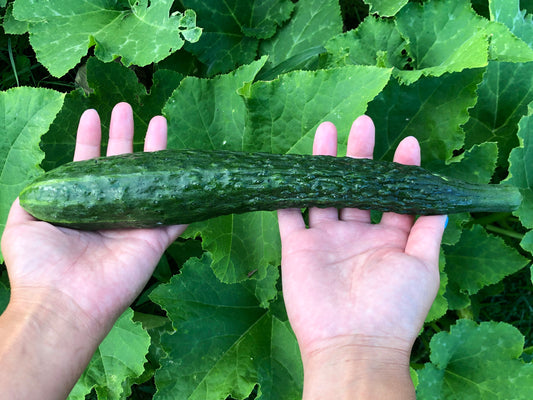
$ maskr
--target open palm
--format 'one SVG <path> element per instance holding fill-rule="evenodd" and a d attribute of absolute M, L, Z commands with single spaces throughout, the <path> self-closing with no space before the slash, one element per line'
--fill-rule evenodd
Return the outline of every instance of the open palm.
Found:
<path fill-rule="evenodd" d="M 311 209 L 309 213 L 309 227 L 306 226 L 299 210 L 279 210 L 279 220 L 282 243 L 282 269 L 284 298 L 291 323 L 297 337 L 303 357 L 342 342 L 354 345 L 385 347 L 404 353 L 407 357 L 437 292 L 439 284 L 438 262 L 440 242 L 444 227 L 444 216 L 425 216 L 415 221 L 412 216 L 385 213 L 378 224 L 371 224 L 369 211 L 353 209 Z M 375 129 L 371 120 L 364 116 L 356 120 L 350 133 L 347 156 L 372 158 Z M 314 154 L 336 155 L 337 140 L 335 126 L 325 122 L 316 130 Z M 394 161 L 406 164 L 417 164 L 421 161 L 417 139 L 407 138 L 398 147 Z"/>
<path fill-rule="evenodd" d="M 52 301 L 69 302 L 79 308 L 81 318 L 86 316 L 88 326 L 104 324 L 110 325 L 135 298 L 146 284 L 163 252 L 184 230 L 185 226 L 171 226 L 152 229 L 110 230 L 87 232 L 58 227 L 36 220 L 22 209 L 17 200 L 12 207 L 2 240 L 2 249 L 8 269 L 12 291 L 12 300 L 26 302 L 43 296 Z M 125 103 L 119 103 L 113 110 L 110 127 L 107 155 L 131 152 L 133 137 L 133 117 L 131 107 Z M 99 156 L 101 136 L 99 116 L 94 110 L 88 110 L 83 114 L 79 125 L 74 160 L 82 160 Z M 162 117 L 155 117 L 151 121 L 146 134 L 145 151 L 159 150 L 166 148 L 166 120 Z"/>

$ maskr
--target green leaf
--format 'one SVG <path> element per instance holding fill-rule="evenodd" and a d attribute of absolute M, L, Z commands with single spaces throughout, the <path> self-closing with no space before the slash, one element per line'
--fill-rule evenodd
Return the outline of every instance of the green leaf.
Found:
<path fill-rule="evenodd" d="M 408 0 L 362 0 L 370 6 L 370 13 L 375 13 L 382 17 L 392 17 L 408 3 Z"/>
<path fill-rule="evenodd" d="M 5 14 L 3 18 L 2 26 L 6 34 L 15 35 L 22 35 L 29 31 L 29 22 L 20 21 L 16 20 L 13 16 L 13 3 L 10 3 L 7 8 Z"/>
<path fill-rule="evenodd" d="M 466 146 L 469 147 L 476 143 L 482 143 L 488 141 L 497 141 L 500 150 L 499 165 L 505 168 L 510 151 L 517 145 L 516 131 L 519 119 L 526 114 L 527 106 L 533 99 L 533 62 L 523 63 L 500 63 L 490 62 L 482 83 L 478 90 L 479 100 L 476 106 L 471 112 L 471 119 L 465 127 L 467 134 Z M 490 0 L 489 5 L 492 20 L 506 25 L 512 33 L 533 48 L 533 23 L 531 15 L 524 17 L 524 12 L 520 10 L 519 0 Z"/>
<path fill-rule="evenodd" d="M 476 103 L 476 88 L 482 77 L 482 69 L 473 69 L 451 74 L 447 74 L 440 77 L 425 77 L 408 86 L 400 85 L 395 79 L 391 80 L 385 89 L 369 104 L 368 113 L 373 119 L 376 126 L 376 144 L 374 154 L 375 158 L 392 159 L 395 150 L 400 141 L 407 136 L 415 136 L 421 144 L 422 165 L 431 168 L 435 168 L 444 161 L 449 160 L 452 156 L 454 150 L 463 147 L 464 134 L 461 127 L 468 119 L 468 109 Z"/>
<path fill-rule="evenodd" d="M 423 75 L 439 76 L 447 72 L 457 72 L 469 68 L 477 68 L 486 66 L 488 59 L 487 21 L 474 12 L 468 0 L 444 1 L 430 0 L 422 4 L 414 3 L 407 4 L 397 15 L 396 22 L 398 29 L 407 42 L 408 53 L 412 60 L 411 65 L 415 71 L 395 71 L 402 81 L 411 83 Z"/>
<path fill-rule="evenodd" d="M 150 345 L 150 337 L 140 324 L 132 321 L 133 311 L 129 308 L 122 315 L 102 342 L 93 356 L 88 366 L 76 384 L 68 398 L 70 400 L 84 400 L 86 394 L 90 393 L 93 388 L 96 392 L 99 399 L 122 399 L 127 397 L 131 392 L 130 388 L 132 381 L 144 372 L 145 356 Z"/>
<path fill-rule="evenodd" d="M 355 29 L 334 37 L 326 43 L 328 54 L 325 63 L 329 67 L 347 65 L 371 65 L 383 67 L 395 67 L 401 70 L 405 67 L 408 62 L 406 52 L 406 43 L 397 28 L 395 22 L 391 19 L 380 19 L 372 17 L 368 17 Z"/>
<path fill-rule="evenodd" d="M 489 53 L 489 59 L 506 62 L 524 62 L 533 61 L 533 49 L 529 47 L 526 43 L 518 38 L 502 23 L 491 21 L 488 27 L 491 34 Z"/>
<path fill-rule="evenodd" d="M 367 17 L 356 30 L 350 31 L 330 41 L 327 46 L 329 52 L 328 65 L 362 64 L 396 67 L 393 74 L 405 83 L 412 83 L 422 75 L 439 76 L 446 72 L 460 71 L 465 69 L 486 66 L 489 53 L 492 60 L 522 62 L 533 60 L 533 50 L 528 47 L 527 43 L 516 36 L 504 24 L 497 21 L 488 21 L 475 14 L 466 1 L 452 2 L 441 2 L 431 1 L 421 5 L 410 4 L 398 14 L 396 20 Z"/>
<path fill-rule="evenodd" d="M 516 134 L 518 123 L 521 117 L 527 113 L 527 106 L 533 99 L 533 62 L 521 63 L 490 62 L 477 91 L 478 101 L 474 108 L 470 110 L 470 118 L 464 127 L 466 133 L 465 146 L 469 148 L 476 144 L 487 142 L 497 142 L 499 151 L 498 165 L 505 168 L 510 151 L 519 144 Z"/>
<path fill-rule="evenodd" d="M 290 0 L 265 0 L 245 1 L 231 0 L 223 1 L 213 0 L 209 1 L 189 0 L 183 0 L 184 6 L 194 9 L 198 15 L 198 24 L 204 28 L 202 37 L 195 45 L 186 46 L 188 50 L 197 55 L 200 60 L 208 66 L 207 72 L 209 76 L 227 72 L 238 66 L 252 62 L 256 56 L 259 43 L 259 39 L 265 39 L 273 36 L 280 25 L 289 18 L 294 7 Z"/>
<path fill-rule="evenodd" d="M 259 270 L 250 272 L 249 277 L 256 280 L 255 295 L 259 302 L 260 307 L 269 308 L 271 303 L 278 300 L 278 291 L 277 286 L 280 276 L 280 269 L 276 266 L 269 265 L 266 269 L 265 273 L 261 274 Z"/>
<path fill-rule="evenodd" d="M 252 81 L 267 59 L 263 58 L 250 64 L 224 75 L 220 75 L 210 79 L 202 79 L 194 77 L 186 77 L 174 92 L 165 105 L 163 111 L 168 120 L 169 129 L 168 148 L 220 149 L 235 150 L 244 150 L 242 145 L 246 110 L 245 103 L 237 91 Z"/>
<path fill-rule="evenodd" d="M 246 150 L 243 146 L 243 135 L 245 128 L 246 107 L 243 98 L 236 92 L 252 80 L 265 62 L 264 58 L 228 74 L 217 76 L 211 79 L 202 79 L 191 77 L 185 78 L 164 107 L 164 112 L 169 122 L 168 148 L 184 148 Z M 213 254 L 213 267 L 219 279 L 225 282 L 235 282 L 245 279 L 249 273 L 259 268 L 261 274 L 269 264 L 278 265 L 280 252 L 279 235 L 275 213 L 265 212 L 221 217 L 190 225 L 185 237 L 202 236 L 202 247 Z"/>
<path fill-rule="evenodd" d="M 155 72 L 150 93 L 147 93 L 146 88 L 141 84 L 133 71 L 117 63 L 104 63 L 93 57 L 87 61 L 87 80 L 84 86 L 91 93 L 86 93 L 81 88 L 66 94 L 64 105 L 49 131 L 43 138 L 42 147 L 47 155 L 42 167 L 48 170 L 73 159 L 75 137 L 80 116 L 86 108 L 94 108 L 99 112 L 102 123 L 102 154 L 105 154 L 105 149 L 107 142 L 109 123 L 112 108 L 119 102 L 125 101 L 131 103 L 134 113 L 135 132 L 134 137 L 134 151 L 142 151 L 144 138 L 149 121 L 153 116 L 161 114 L 163 106 L 183 77 L 178 73 L 166 70 L 159 70 Z"/>
<path fill-rule="evenodd" d="M 533 101 L 528 108 L 528 114 L 520 119 L 518 132 L 519 146 L 511 151 L 509 159 L 509 176 L 505 182 L 519 188 L 523 197 L 522 203 L 519 208 L 514 214 L 518 216 L 522 224 L 529 229 L 533 229 L 533 214 L 531 210 L 533 209 L 533 181 L 531 181 L 533 162 L 533 141 L 531 140 L 533 133 Z M 531 240 L 531 232 L 522 241 L 521 246 L 525 249 L 533 253 L 533 246 Z"/>
<path fill-rule="evenodd" d="M 259 281 L 249 280 L 234 284 L 224 284 L 215 277 L 210 268 L 211 258 L 207 253 L 201 260 L 191 259 L 184 267 L 181 274 L 174 277 L 169 284 L 159 286 L 151 295 L 152 300 L 161 305 L 173 323 L 176 331 L 171 335 L 164 335 L 161 340 L 167 356 L 161 360 L 162 367 L 156 373 L 155 379 L 158 390 L 154 399 L 170 399 L 181 398 L 205 400 L 218 400 L 231 396 L 237 399 L 244 399 L 249 395 L 255 385 L 259 384 L 259 398 L 272 399 L 276 398 L 289 400 L 301 398 L 302 368 L 296 340 L 287 322 L 283 322 L 260 306 L 260 301 L 255 295 Z"/>
<path fill-rule="evenodd" d="M 533 48 L 533 15 L 530 14 L 526 16 L 526 11 L 521 9 L 521 2 L 518 0 L 489 0 L 489 7 L 491 20 L 499 22 L 507 26 L 514 35 Z"/>
<path fill-rule="evenodd" d="M 489 183 L 493 174 L 495 169 L 498 152 L 496 144 L 488 142 L 475 146 L 456 157 L 452 158 L 449 164 L 434 168 L 432 170 L 443 175 L 473 183 Z M 454 245 L 459 241 L 463 229 L 465 225 L 471 218 L 470 213 L 449 214 L 449 222 L 443 237 L 442 243 L 448 245 Z"/>
<path fill-rule="evenodd" d="M 525 267 L 529 260 L 522 256 L 514 249 L 506 245 L 500 237 L 489 235 L 480 225 L 474 225 L 471 230 L 464 230 L 459 242 L 452 246 L 444 245 L 443 247 L 446 258 L 446 272 L 448 276 L 450 290 L 470 295 L 474 294 L 484 287 L 499 282 L 505 277 Z"/>
<path fill-rule="evenodd" d="M 247 106 L 249 111 L 243 146 L 246 151 L 260 151 L 278 153 L 299 153 L 310 154 L 315 130 L 321 122 L 328 120 L 336 124 L 339 132 L 339 143 L 346 143 L 349 128 L 354 119 L 365 112 L 367 104 L 381 91 L 389 79 L 392 70 L 367 66 L 348 66 L 329 70 L 307 71 L 296 71 L 282 75 L 274 81 L 254 83 L 246 95 Z"/>
<path fill-rule="evenodd" d="M 522 248 L 528 251 L 533 254 L 533 230 L 530 230 L 525 234 L 523 239 L 521 240 L 520 245 Z"/>
<path fill-rule="evenodd" d="M 518 358 L 523 353 L 524 338 L 518 330 L 510 325 L 504 323 L 484 322 L 479 325 L 469 320 L 460 320 L 447 332 L 441 332 L 433 336 L 430 343 L 431 351 L 431 363 L 427 363 L 423 369 L 418 371 L 419 383 L 417 390 L 417 398 L 421 400 L 440 399 L 459 399 L 463 400 L 496 399 L 530 399 L 533 380 L 533 365 L 525 363 Z"/>
<path fill-rule="evenodd" d="M 520 119 L 518 132 L 519 146 L 513 149 L 508 160 L 510 165 L 509 170 L 510 175 L 505 182 L 511 184 L 520 189 L 524 197 L 523 203 L 516 213 L 519 217 L 523 225 L 528 228 L 533 228 L 533 216 L 531 211 L 533 206 L 533 180 L 532 182 L 533 166 L 533 101 L 528 108 L 528 114 Z"/>
<path fill-rule="evenodd" d="M 294 12 L 289 22 L 280 28 L 275 36 L 268 40 L 262 41 L 259 48 L 260 55 L 268 55 L 268 60 L 265 69 L 270 69 L 290 59 L 297 60 L 299 55 L 305 55 L 309 49 L 317 49 L 322 48 L 328 39 L 342 32 L 342 20 L 338 1 L 332 0 L 301 0 L 296 3 Z M 300 60 L 303 65 L 297 63 L 294 67 L 298 66 L 305 67 L 307 63 L 315 60 L 315 57 Z M 297 68 L 291 68 L 292 71 Z"/>
<path fill-rule="evenodd" d="M 12 203 L 21 191 L 30 181 L 43 172 L 39 165 L 44 156 L 39 146 L 40 138 L 47 130 L 61 108 L 65 95 L 52 90 L 41 88 L 19 87 L 0 93 L 0 130 L 2 134 L 0 140 L 0 236 L 4 229 L 8 213 Z M 4 260 L 1 253 L 0 260 Z"/>
<path fill-rule="evenodd" d="M 30 41 L 39 61 L 55 76 L 61 77 L 74 67 L 86 53 L 90 46 L 95 45 L 95 55 L 103 61 L 109 62 L 120 56 L 122 64 L 143 66 L 161 60 L 182 47 L 186 40 L 194 42 L 198 40 L 201 32 L 195 25 L 195 14 L 190 9 L 184 13 L 173 13 L 169 15 L 173 0 L 162 0 L 155 2 L 144 0 L 134 1 L 124 8 L 124 2 L 117 3 L 104 0 L 87 0 L 82 2 L 75 0 L 51 0 L 44 3 L 36 0 L 15 0 L 13 16 L 18 20 L 30 22 Z"/>
<path fill-rule="evenodd" d="M 489 183 L 494 173 L 498 156 L 497 143 L 487 142 L 474 146 L 457 157 L 452 158 L 450 163 L 441 169 L 435 169 L 436 172 L 440 172 L 448 176 L 458 179 L 464 180 L 473 183 Z"/>
<path fill-rule="evenodd" d="M 190 225 L 184 237 L 202 237 L 202 247 L 211 253 L 213 258 L 212 267 L 216 275 L 222 282 L 231 283 L 242 281 L 257 270 L 260 276 L 264 276 L 269 265 L 279 265 L 280 261 L 281 248 L 276 212 L 256 212 L 251 213 L 223 216 L 206 221 L 195 223 Z"/>

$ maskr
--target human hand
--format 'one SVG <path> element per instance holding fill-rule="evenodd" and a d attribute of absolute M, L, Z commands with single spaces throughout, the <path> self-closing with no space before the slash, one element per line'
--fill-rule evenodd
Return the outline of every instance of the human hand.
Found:
<path fill-rule="evenodd" d="M 389 368 L 401 370 L 404 378 L 409 376 L 409 357 L 411 349 L 439 288 L 439 273 L 438 264 L 440 243 L 445 224 L 445 216 L 423 216 L 414 221 L 414 216 L 385 213 L 379 224 L 370 224 L 370 211 L 351 209 L 338 210 L 313 208 L 309 212 L 309 228 L 307 228 L 299 210 L 280 210 L 278 214 L 282 246 L 282 274 L 284 299 L 291 324 L 299 343 L 306 377 L 316 366 L 323 376 L 327 376 L 326 366 L 338 363 L 347 371 L 353 366 L 359 377 L 368 369 L 382 373 Z M 374 127 L 370 118 L 363 116 L 354 121 L 348 141 L 347 156 L 371 159 L 374 145 Z M 322 123 L 316 131 L 313 153 L 335 156 L 337 152 L 337 133 L 332 123 Z M 420 164 L 420 151 L 417 140 L 410 137 L 403 140 L 397 148 L 394 161 L 405 164 Z M 304 379 L 304 395 L 307 381 L 321 382 L 315 378 Z"/>
<path fill-rule="evenodd" d="M 184 230 L 186 226 L 171 226 L 149 229 L 82 231 L 58 227 L 35 219 L 19 206 L 18 199 L 12 206 L 2 239 L 2 250 L 8 270 L 12 294 L 10 303 L 36 303 L 41 301 L 44 307 L 57 309 L 60 314 L 69 303 L 69 312 L 64 317 L 73 314 L 76 323 L 83 324 L 88 328 L 88 333 L 102 339 L 120 314 L 130 305 L 146 284 L 163 252 Z M 133 139 L 133 113 L 128 103 L 119 103 L 114 108 L 111 117 L 107 155 L 131 152 Z M 80 119 L 77 135 L 74 160 L 78 161 L 100 156 L 101 129 L 99 116 L 95 110 L 87 110 Z M 167 131 L 166 120 L 158 115 L 150 121 L 145 140 L 145 151 L 154 151 L 166 148 Z"/>

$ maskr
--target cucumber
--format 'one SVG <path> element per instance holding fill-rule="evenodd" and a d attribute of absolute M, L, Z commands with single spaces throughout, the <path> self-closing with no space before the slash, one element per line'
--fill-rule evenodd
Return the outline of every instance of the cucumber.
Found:
<path fill-rule="evenodd" d="M 503 212 L 515 210 L 521 203 L 521 195 L 517 188 L 501 185 L 472 184 L 437 175 L 417 166 L 408 166 L 390 162 L 342 157 L 190 150 L 163 150 L 155 152 L 118 155 L 65 164 L 40 176 L 20 193 L 20 205 L 36 218 L 58 225 L 82 229 L 138 228 L 174 224 L 184 224 L 229 214 L 290 208 L 317 207 L 351 207 L 420 215 L 468 212 Z"/>

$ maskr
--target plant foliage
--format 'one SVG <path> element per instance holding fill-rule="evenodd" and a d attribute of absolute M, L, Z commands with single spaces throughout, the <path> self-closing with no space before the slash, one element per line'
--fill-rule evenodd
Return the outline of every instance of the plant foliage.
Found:
<path fill-rule="evenodd" d="M 390 159 L 398 143 L 406 136 L 416 136 L 422 147 L 422 164 L 430 170 L 471 181 L 513 184 L 520 189 L 525 200 L 514 214 L 462 214 L 450 216 L 441 251 L 441 287 L 413 353 L 412 373 L 420 399 L 529 399 L 533 380 L 531 353 L 533 325 L 527 314 L 532 300 L 530 271 L 533 249 L 533 76 L 533 8 L 530 2 L 515 0 L 260 0 L 247 1 L 49 0 L 0 0 L 3 31 L 0 35 L 0 128 L 0 232 L 11 204 L 25 184 L 39 174 L 72 159 L 77 121 L 85 108 L 97 108 L 106 127 L 111 109 L 119 100 L 131 103 L 135 112 L 134 148 L 140 151 L 148 120 L 161 112 L 169 121 L 169 148 L 225 149 L 282 153 L 310 153 L 315 128 L 326 119 L 338 125 L 341 150 L 353 119 L 366 112 L 377 125 L 375 158 Z M 194 224 L 164 254 L 148 287 L 115 325 L 70 395 L 70 399 L 227 399 L 300 399 L 303 372 L 297 345 L 284 310 L 279 271 L 280 245 L 275 212 L 225 216 Z M 0 308 L 5 307 L 9 294 L 6 272 L 0 274 Z M 503 295 L 498 312 L 488 312 Z M 510 311 L 521 307 L 521 317 Z"/>

